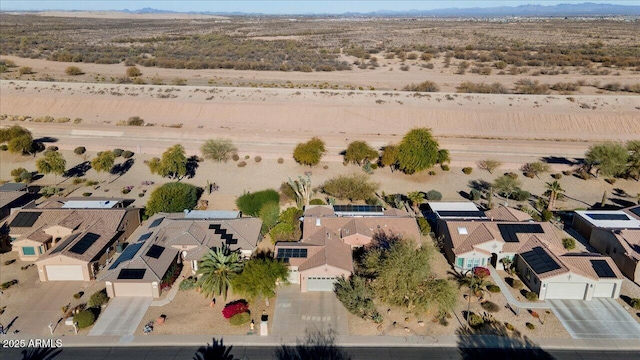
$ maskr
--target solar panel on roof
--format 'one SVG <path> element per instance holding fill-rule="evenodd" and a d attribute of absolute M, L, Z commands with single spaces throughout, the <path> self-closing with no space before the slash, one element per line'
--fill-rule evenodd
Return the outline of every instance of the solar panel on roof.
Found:
<path fill-rule="evenodd" d="M 126 247 L 125 249 L 115 261 L 109 268 L 109 270 L 115 269 L 122 262 L 131 260 L 142 246 L 144 244 L 141 242 L 133 244 L 132 244 Z"/>
<path fill-rule="evenodd" d="M 146 253 L 145 255 L 149 257 L 151 257 L 157 259 L 159 258 L 165 249 L 164 247 L 157 245 L 153 244 Z"/>
<path fill-rule="evenodd" d="M 308 252 L 307 254 L 307 249 L 293 248 L 280 248 L 279 250 L 278 248 L 277 258 L 307 258 Z"/>
<path fill-rule="evenodd" d="M 605 260 L 592 260 L 590 261 L 592 265 L 592 266 L 596 272 L 597 275 L 601 278 L 616 278 L 616 276 L 614 272 L 609 265 Z"/>
<path fill-rule="evenodd" d="M 153 221 L 149 226 L 149 228 L 157 227 L 157 226 L 161 224 L 164 218 L 162 217 L 163 218 L 159 218 Z"/>
<path fill-rule="evenodd" d="M 543 227 L 539 224 L 500 224 L 497 226 L 501 235 L 505 242 L 518 242 L 517 234 L 520 233 L 529 234 L 540 233 L 544 233 Z"/>
<path fill-rule="evenodd" d="M 120 279 L 141 279 L 143 278 L 146 271 L 146 269 L 122 269 L 119 274 L 117 278 Z"/>
<path fill-rule="evenodd" d="M 146 233 L 140 236 L 137 241 L 139 242 L 143 242 L 150 238 L 152 234 L 151 232 L 147 233 Z"/>
<path fill-rule="evenodd" d="M 78 254 L 83 254 L 96 242 L 100 235 L 91 232 L 85 234 L 80 240 L 69 249 L 69 251 Z"/>
<path fill-rule="evenodd" d="M 594 220 L 630 220 L 630 219 L 626 214 L 612 213 L 608 214 L 602 213 L 586 213 L 585 215 Z"/>
<path fill-rule="evenodd" d="M 454 211 L 447 210 L 443 211 L 437 211 L 437 214 L 441 217 L 460 217 L 462 218 L 467 217 L 483 217 L 485 216 L 484 212 L 480 211 Z"/>
<path fill-rule="evenodd" d="M 43 212 L 20 212 L 12 221 L 9 226 L 12 227 L 31 227 L 35 223 L 42 213 Z"/>
<path fill-rule="evenodd" d="M 351 205 L 334 205 L 333 207 L 335 212 L 383 212 L 383 207 L 378 205 L 355 205 L 349 204 Z"/>
<path fill-rule="evenodd" d="M 238 240 L 234 238 L 229 238 L 231 239 L 226 239 L 225 241 L 227 245 L 234 245 L 238 243 Z"/>
<path fill-rule="evenodd" d="M 221 228 L 221 224 L 210 224 L 208 228 L 211 229 L 219 229 Z"/>
<path fill-rule="evenodd" d="M 63 250 L 65 248 L 75 239 L 76 239 L 79 234 L 74 234 L 70 236 L 62 242 L 56 245 L 56 247 L 52 250 L 50 254 L 54 254 L 59 252 Z"/>
<path fill-rule="evenodd" d="M 545 250 L 540 247 L 536 247 L 529 251 L 519 255 L 528 263 L 535 273 L 539 274 L 543 274 L 554 270 L 561 269 L 561 267 Z"/>

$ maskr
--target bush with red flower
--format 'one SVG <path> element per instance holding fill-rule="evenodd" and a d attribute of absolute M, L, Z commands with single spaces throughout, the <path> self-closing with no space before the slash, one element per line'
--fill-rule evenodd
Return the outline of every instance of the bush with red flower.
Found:
<path fill-rule="evenodd" d="M 473 275 L 481 279 L 488 277 L 490 275 L 490 271 L 488 268 L 484 267 L 474 267 L 473 270 Z"/>
<path fill-rule="evenodd" d="M 225 319 L 229 319 L 235 315 L 243 313 L 249 313 L 249 307 L 247 301 L 243 299 L 237 300 L 226 304 L 222 311 L 222 313 Z"/>

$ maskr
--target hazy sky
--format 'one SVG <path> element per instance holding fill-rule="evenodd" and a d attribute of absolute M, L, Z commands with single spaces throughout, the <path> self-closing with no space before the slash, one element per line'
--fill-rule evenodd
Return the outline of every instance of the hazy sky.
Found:
<path fill-rule="evenodd" d="M 337 13 L 352 12 L 367 12 L 379 10 L 408 10 L 412 9 L 425 10 L 457 7 L 462 8 L 477 7 L 516 6 L 526 4 L 555 5 L 562 3 L 579 3 L 588 2 L 631 5 L 638 5 L 640 0 L 492 0 L 406 1 L 402 0 L 394 1 L 354 1 L 350 0 L 342 1 L 299 0 L 279 1 L 260 0 L 256 1 L 220 1 L 202 0 L 198 1 L 180 0 L 132 1 L 108 0 L 58 1 L 53 0 L 0 0 L 0 10 L 4 11 L 15 10 L 120 10 L 124 9 L 135 10 L 148 7 L 158 9 L 185 12 L 191 11 L 252 12 L 271 14 Z"/>

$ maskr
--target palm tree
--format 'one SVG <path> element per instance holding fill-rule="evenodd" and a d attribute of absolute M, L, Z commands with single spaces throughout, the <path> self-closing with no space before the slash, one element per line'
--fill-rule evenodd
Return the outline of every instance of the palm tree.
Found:
<path fill-rule="evenodd" d="M 414 207 L 414 211 L 415 211 L 417 215 L 419 212 L 419 206 L 423 201 L 425 197 L 425 193 L 418 191 L 412 191 L 414 192 L 410 192 L 407 194 L 407 198 L 411 201 L 412 206 Z"/>
<path fill-rule="evenodd" d="M 549 199 L 547 207 L 547 210 L 552 211 L 554 207 L 556 199 L 561 199 L 563 195 L 561 194 L 565 191 L 557 180 L 552 183 L 546 183 L 547 191 L 543 195 L 548 197 Z"/>
<path fill-rule="evenodd" d="M 214 248 L 207 253 L 200 262 L 197 274 L 199 276 L 197 284 L 203 294 L 210 298 L 219 295 L 223 296 L 226 301 L 228 291 L 231 286 L 231 279 L 242 271 L 242 262 L 239 252 L 230 250 L 224 243 L 221 248 Z"/>

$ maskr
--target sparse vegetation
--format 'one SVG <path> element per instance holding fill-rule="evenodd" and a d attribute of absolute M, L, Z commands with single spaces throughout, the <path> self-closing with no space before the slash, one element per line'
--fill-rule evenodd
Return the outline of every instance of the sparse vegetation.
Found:
<path fill-rule="evenodd" d="M 68 75 L 74 76 L 83 75 L 84 73 L 79 67 L 75 66 L 70 66 L 66 68 L 65 73 Z"/>
<path fill-rule="evenodd" d="M 497 160 L 490 159 L 486 159 L 488 160 L 483 160 L 478 162 L 477 164 L 479 168 L 487 171 L 491 174 L 493 174 L 494 169 L 495 170 L 502 165 L 502 162 L 501 162 Z"/>
<path fill-rule="evenodd" d="M 576 245 L 576 242 L 574 238 L 563 238 L 562 241 L 563 247 L 568 250 L 572 250 L 575 249 Z"/>
<path fill-rule="evenodd" d="M 371 181 L 367 175 L 360 173 L 350 175 L 341 175 L 332 179 L 327 180 L 321 187 L 323 192 L 336 198 L 343 199 L 349 199 L 350 201 L 365 200 L 373 197 L 375 192 L 378 188 L 379 184 Z"/>
<path fill-rule="evenodd" d="M 227 162 L 233 155 L 237 153 L 237 148 L 230 139 L 219 138 L 207 140 L 202 146 L 201 149 L 202 154 L 205 159 L 209 159 L 220 162 Z"/>

